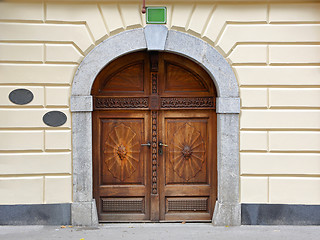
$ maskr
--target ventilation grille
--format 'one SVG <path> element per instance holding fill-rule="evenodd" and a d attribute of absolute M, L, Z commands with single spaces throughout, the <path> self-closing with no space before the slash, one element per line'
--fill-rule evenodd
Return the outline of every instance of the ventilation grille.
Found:
<path fill-rule="evenodd" d="M 167 210 L 168 212 L 173 211 L 186 211 L 190 212 L 190 211 L 194 212 L 199 211 L 207 211 L 208 207 L 208 200 L 207 198 L 203 199 L 169 199 L 171 198 L 167 199 Z"/>
<path fill-rule="evenodd" d="M 112 199 L 102 199 L 102 211 L 105 212 L 122 212 L 120 213 L 129 212 L 136 212 L 143 213 L 144 211 L 144 202 L 143 198 L 137 198 L 131 199 L 133 198 L 127 199 L 119 199 L 114 198 Z"/>

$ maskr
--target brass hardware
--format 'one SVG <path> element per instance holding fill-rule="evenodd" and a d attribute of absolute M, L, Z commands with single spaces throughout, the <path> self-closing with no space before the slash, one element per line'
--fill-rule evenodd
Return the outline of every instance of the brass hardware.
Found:
<path fill-rule="evenodd" d="M 160 141 L 159 144 L 158 142 L 159 147 L 158 151 L 159 155 L 163 155 L 163 147 L 168 147 L 168 145 L 164 144 Z"/>
<path fill-rule="evenodd" d="M 162 147 L 168 147 L 168 145 L 164 144 L 161 142 L 159 142 L 159 146 Z"/>
<path fill-rule="evenodd" d="M 141 146 L 148 146 L 150 148 L 151 147 L 151 143 L 149 142 L 145 144 L 141 144 Z"/>

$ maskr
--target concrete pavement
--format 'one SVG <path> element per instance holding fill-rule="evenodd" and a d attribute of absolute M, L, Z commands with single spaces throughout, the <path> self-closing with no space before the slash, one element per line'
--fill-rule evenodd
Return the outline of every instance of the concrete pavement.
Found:
<path fill-rule="evenodd" d="M 320 240 L 320 226 L 252 226 L 230 227 L 217 227 L 204 223 L 189 223 L 185 224 L 177 223 L 158 223 L 156 224 L 150 223 L 140 224 L 102 224 L 95 228 L 88 227 L 50 226 L 0 226 L 0 240 L 54 240 L 58 239 L 79 240 L 99 240 L 97 239 L 116 240 L 118 239 L 123 240 L 164 240 L 192 240 L 196 239 L 205 240 L 231 240 L 229 239 L 243 240 Z"/>

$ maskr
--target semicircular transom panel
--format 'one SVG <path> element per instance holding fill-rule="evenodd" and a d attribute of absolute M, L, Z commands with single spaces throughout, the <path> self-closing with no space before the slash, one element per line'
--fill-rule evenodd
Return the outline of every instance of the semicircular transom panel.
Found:
<path fill-rule="evenodd" d="M 168 62 L 166 62 L 166 68 L 165 66 L 166 71 L 165 86 L 165 92 L 178 92 L 176 91 L 182 92 L 180 91 L 189 92 L 209 92 L 207 84 L 202 80 L 200 76 L 195 73 L 188 70 L 181 66 Z"/>
<path fill-rule="evenodd" d="M 115 73 L 105 80 L 103 85 L 100 91 L 103 92 L 121 92 L 125 91 L 134 92 L 143 92 L 144 90 L 144 64 L 141 60 L 141 62 L 131 64 L 122 68 L 117 72 Z"/>

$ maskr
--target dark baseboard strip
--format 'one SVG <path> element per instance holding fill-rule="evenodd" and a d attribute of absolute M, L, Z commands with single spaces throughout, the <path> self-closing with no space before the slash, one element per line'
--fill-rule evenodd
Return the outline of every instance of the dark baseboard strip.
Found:
<path fill-rule="evenodd" d="M 276 204 L 241 204 L 241 221 L 242 225 L 320 225 L 320 205 L 298 205 Z M 70 202 L 65 204 L 43 204 L 21 205 L 0 205 L 0 225 L 71 225 L 71 206 Z"/>
<path fill-rule="evenodd" d="M 242 225 L 320 225 L 320 205 L 298 205 L 276 204 L 241 204 L 241 221 Z"/>
<path fill-rule="evenodd" d="M 0 205 L 0 225 L 71 225 L 71 203 L 66 203 L 64 204 L 43 204 L 21 205 Z"/>

